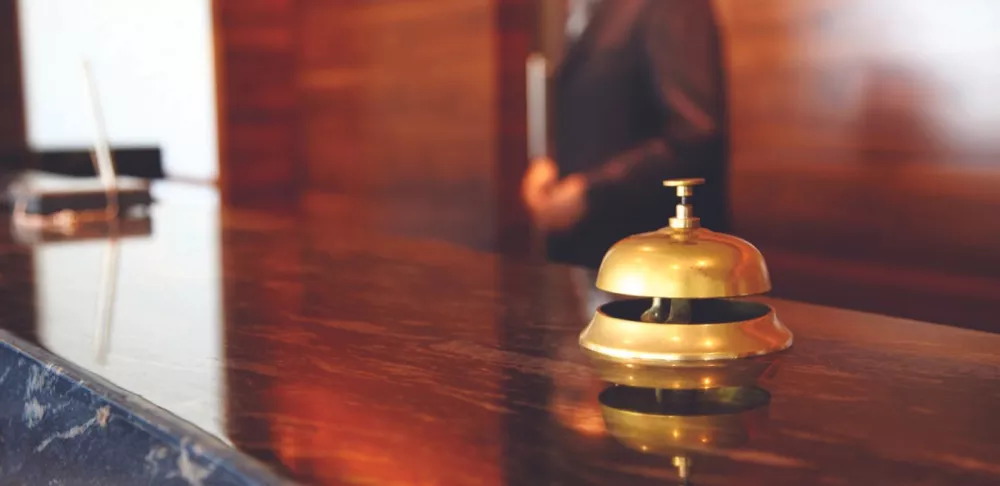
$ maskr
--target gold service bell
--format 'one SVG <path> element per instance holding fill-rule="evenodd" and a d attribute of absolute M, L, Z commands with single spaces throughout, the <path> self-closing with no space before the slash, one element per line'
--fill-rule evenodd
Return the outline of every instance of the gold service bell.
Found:
<path fill-rule="evenodd" d="M 600 307 L 587 328 L 580 335 L 580 345 L 600 358 L 623 362 L 660 363 L 733 359 L 767 354 L 788 348 L 792 343 L 792 334 L 779 321 L 773 309 L 764 303 L 733 299 L 767 292 L 772 289 L 767 268 L 760 251 L 743 239 L 702 228 L 687 199 L 693 194 L 693 186 L 703 184 L 705 179 L 665 180 L 664 186 L 675 187 L 681 200 L 667 227 L 651 232 L 633 235 L 618 242 L 606 253 L 599 270 L 595 286 L 608 293 L 635 298 L 610 302 Z"/>

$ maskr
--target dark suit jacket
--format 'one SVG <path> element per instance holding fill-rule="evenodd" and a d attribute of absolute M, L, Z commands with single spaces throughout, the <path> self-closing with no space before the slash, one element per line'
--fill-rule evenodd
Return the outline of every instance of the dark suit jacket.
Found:
<path fill-rule="evenodd" d="M 603 0 L 581 38 L 570 47 L 555 74 L 553 93 L 554 157 L 562 174 L 583 173 L 590 183 L 587 215 L 574 229 L 548 237 L 550 259 L 596 268 L 610 245 L 631 234 L 665 227 L 677 201 L 674 191 L 662 186 L 663 179 L 686 177 L 706 177 L 708 184 L 695 189 L 694 208 L 705 227 L 725 232 L 728 224 L 725 196 L 726 160 L 728 155 L 726 105 L 719 37 L 710 0 Z"/>

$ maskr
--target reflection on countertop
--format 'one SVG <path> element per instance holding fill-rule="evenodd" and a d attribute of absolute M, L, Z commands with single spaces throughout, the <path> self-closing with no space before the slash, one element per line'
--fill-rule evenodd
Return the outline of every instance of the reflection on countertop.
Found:
<path fill-rule="evenodd" d="M 157 196 L 151 236 L 121 241 L 119 284 L 103 362 L 97 352 L 96 296 L 104 243 L 97 241 L 40 244 L 30 249 L 7 241 L 0 259 L 0 300 L 6 307 L 3 326 L 146 398 L 297 479 L 313 484 L 672 484 L 679 474 L 671 459 L 628 449 L 608 430 L 598 397 L 607 385 L 576 343 L 588 317 L 571 269 L 483 251 L 430 235 L 417 235 L 387 207 L 335 196 L 313 199 L 301 210 L 221 209 L 209 190 L 204 198 Z M 767 298 L 796 335 L 796 347 L 779 355 L 780 367 L 761 361 L 738 362 L 769 394 L 767 424 L 722 454 L 702 454 L 695 462 L 697 484 L 889 484 L 990 484 L 1000 480 L 993 458 L 1000 456 L 1000 425 L 992 418 L 1000 402 L 1000 336 Z"/>
<path fill-rule="evenodd" d="M 155 205 L 152 212 L 152 234 L 124 237 L 117 240 L 92 238 L 33 244 L 33 254 L 38 343 L 49 350 L 136 393 L 223 439 L 222 412 L 222 331 L 219 256 L 218 198 L 210 188 L 163 185 L 157 187 L 157 197 L 171 203 Z M 110 323 L 100 318 L 107 261 L 115 251 L 118 265 Z"/>

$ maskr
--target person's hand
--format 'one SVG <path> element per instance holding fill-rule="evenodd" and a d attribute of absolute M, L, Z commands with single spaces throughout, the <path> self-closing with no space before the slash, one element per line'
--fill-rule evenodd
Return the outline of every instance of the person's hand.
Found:
<path fill-rule="evenodd" d="M 551 231 L 565 230 L 576 224 L 583 216 L 586 210 L 586 181 L 584 177 L 574 174 L 559 181 L 557 165 L 549 159 L 541 159 L 532 163 L 523 181 L 522 195 L 534 222 L 541 229 Z"/>
<path fill-rule="evenodd" d="M 522 181 L 522 197 L 528 209 L 533 213 L 544 205 L 550 193 L 558 181 L 558 168 L 554 162 L 548 158 L 541 158 L 532 161 L 529 166 Z"/>

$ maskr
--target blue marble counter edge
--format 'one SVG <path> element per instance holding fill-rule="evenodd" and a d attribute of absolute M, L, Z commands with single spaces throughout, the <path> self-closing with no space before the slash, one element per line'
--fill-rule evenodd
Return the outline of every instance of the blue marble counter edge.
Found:
<path fill-rule="evenodd" d="M 139 484 L 206 486 L 293 485 L 252 458 L 228 446 L 212 436 L 151 403 L 5 331 L 0 330 L 0 460 L 0 484 L 95 485 Z"/>

